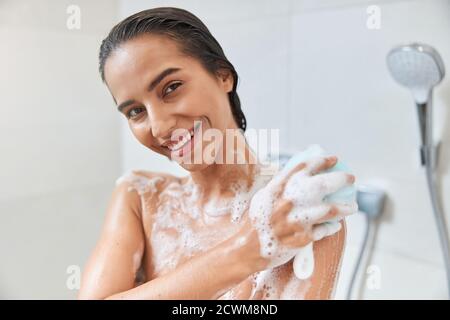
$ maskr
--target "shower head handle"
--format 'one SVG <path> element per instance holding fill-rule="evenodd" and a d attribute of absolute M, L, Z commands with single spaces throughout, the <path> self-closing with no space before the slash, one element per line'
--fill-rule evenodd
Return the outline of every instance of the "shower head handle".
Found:
<path fill-rule="evenodd" d="M 386 59 L 389 71 L 394 79 L 400 84 L 411 90 L 416 106 L 418 115 L 421 138 L 420 156 L 422 165 L 429 164 L 434 167 L 437 158 L 432 136 L 432 89 L 441 82 L 445 75 L 445 69 L 443 61 L 438 52 L 432 47 L 428 45 L 419 43 L 411 43 L 413 44 L 399 46 L 392 49 L 388 54 Z"/>
<path fill-rule="evenodd" d="M 387 56 L 387 64 L 392 77 L 400 84 L 410 89 L 416 102 L 422 104 L 427 102 L 431 94 L 432 88 L 441 82 L 445 75 L 445 69 L 443 61 L 438 52 L 432 47 L 428 45 L 419 43 L 411 43 L 413 44 L 397 46 L 390 51 Z"/>

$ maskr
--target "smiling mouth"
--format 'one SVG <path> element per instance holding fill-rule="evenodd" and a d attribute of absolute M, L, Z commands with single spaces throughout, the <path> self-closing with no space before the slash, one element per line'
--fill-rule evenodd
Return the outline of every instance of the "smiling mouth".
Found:
<path fill-rule="evenodd" d="M 171 140 L 167 146 L 163 146 L 167 148 L 172 152 L 179 150 L 181 151 L 183 147 L 184 147 L 189 143 L 190 143 L 201 124 L 201 121 L 198 121 L 195 126 L 188 131 L 186 132 L 182 135 L 178 137 L 178 142 L 172 141 Z"/>

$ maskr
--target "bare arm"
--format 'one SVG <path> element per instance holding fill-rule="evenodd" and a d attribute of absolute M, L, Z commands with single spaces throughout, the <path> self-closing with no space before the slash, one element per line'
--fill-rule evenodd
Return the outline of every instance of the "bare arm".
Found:
<path fill-rule="evenodd" d="M 142 257 L 144 249 L 144 238 L 143 231 L 139 216 L 140 208 L 140 202 L 139 195 L 135 192 L 128 192 L 129 182 L 121 182 L 114 190 L 109 204 L 100 238 L 88 261 L 82 275 L 82 282 L 78 297 L 80 299 L 102 299 L 114 293 L 123 291 L 133 287 L 135 279 L 136 272 Z"/>
<path fill-rule="evenodd" d="M 290 293 L 282 299 L 311 300 L 324 300 L 333 299 L 334 291 L 336 284 L 338 280 L 345 243 L 346 232 L 344 219 L 341 222 L 342 226 L 341 230 L 337 233 L 314 242 L 313 246 L 315 263 L 314 272 L 310 278 L 298 282 L 295 292 L 292 287 L 288 289 L 288 283 L 291 278 L 295 277 L 293 267 L 293 259 L 283 265 L 276 267 L 280 282 L 279 292 L 281 293 L 287 289 Z M 246 299 L 250 297 L 251 287 L 251 282 L 246 283 L 242 283 L 240 287 L 235 290 L 235 295 L 240 299 Z M 254 299 L 264 299 L 266 290 L 261 290 L 255 293 Z"/>
<path fill-rule="evenodd" d="M 141 221 L 138 214 L 140 207 L 140 198 L 135 192 L 128 192 L 128 182 L 122 182 L 114 191 L 108 210 L 101 237 L 91 256 L 83 274 L 82 284 L 79 294 L 79 299 L 216 299 L 227 290 L 236 285 L 253 273 L 261 269 L 265 262 L 257 255 L 258 250 L 252 250 L 255 254 L 248 254 L 248 245 L 258 248 L 257 237 L 246 229 L 212 249 L 194 257 L 167 274 L 134 288 L 135 275 L 144 249 L 144 236 Z M 240 238 L 248 240 L 246 247 L 236 240 Z"/>
<path fill-rule="evenodd" d="M 305 299 L 318 299 L 322 300 L 327 299 L 333 299 L 334 290 L 339 277 L 340 267 L 344 249 L 346 236 L 345 221 L 341 221 L 342 227 L 339 232 L 314 243 L 314 249 L 315 269 L 311 279 L 311 285 L 305 295 Z"/>
<path fill-rule="evenodd" d="M 195 256 L 171 272 L 128 291 L 122 292 L 109 297 L 112 299 L 177 299 L 181 300 L 186 299 L 217 299 L 224 293 L 241 282 L 253 273 L 260 270 L 247 255 L 248 248 L 243 247 L 239 242 L 239 234 L 229 239 L 210 250 L 200 255 Z M 255 255 L 255 260 L 260 258 Z"/>
<path fill-rule="evenodd" d="M 311 225 L 319 224 L 335 218 L 343 217 L 354 212 L 353 206 L 329 205 L 316 208 L 320 213 L 311 222 L 303 224 L 298 221 L 288 221 L 287 217 L 294 205 L 293 201 L 286 200 L 280 197 L 287 180 L 298 171 L 305 170 L 306 174 L 295 176 L 302 181 L 308 180 L 304 187 L 314 186 L 323 193 L 329 193 L 340 187 L 354 183 L 354 176 L 336 172 L 320 176 L 312 176 L 313 173 L 327 168 L 335 164 L 336 158 L 320 158 L 312 163 L 301 163 L 286 176 L 283 176 L 259 191 L 252 200 L 249 213 L 253 212 L 252 218 L 247 220 L 240 232 L 212 249 L 192 258 L 169 273 L 134 288 L 135 274 L 144 250 L 144 238 L 140 216 L 140 197 L 134 192 L 128 192 L 128 186 L 125 181 L 115 189 L 108 211 L 102 235 L 90 259 L 83 278 L 79 298 L 101 299 L 105 298 L 118 299 L 215 299 L 256 272 L 266 269 L 269 264 L 275 265 L 288 257 L 272 255 L 276 260 L 261 257 L 258 231 L 252 224 L 264 218 L 278 239 L 283 245 L 302 247 L 312 241 L 312 232 Z M 258 204 L 268 194 L 267 199 L 277 199 L 276 203 L 269 207 L 272 212 L 262 216 Z M 323 261 L 321 257 L 317 257 L 317 264 L 330 265 Z M 323 281 L 323 277 L 319 277 L 317 281 Z M 325 183 L 326 178 L 332 182 Z M 304 208 L 309 209 L 312 205 Z"/>

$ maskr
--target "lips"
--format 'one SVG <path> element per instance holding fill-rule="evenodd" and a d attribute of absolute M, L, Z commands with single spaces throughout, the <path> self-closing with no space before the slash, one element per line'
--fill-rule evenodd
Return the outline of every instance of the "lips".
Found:
<path fill-rule="evenodd" d="M 187 143 L 190 141 L 193 135 L 193 129 L 191 129 L 183 135 L 181 136 L 179 136 L 179 141 L 173 144 L 166 146 L 168 147 L 170 151 L 175 151 L 181 148 Z"/>
<path fill-rule="evenodd" d="M 175 151 L 180 150 L 189 143 L 198 129 L 201 123 L 202 122 L 198 121 L 195 126 L 188 131 L 187 131 L 182 135 L 178 136 L 178 141 L 174 140 L 169 141 L 164 143 L 163 146 L 167 147 L 171 152 Z"/>

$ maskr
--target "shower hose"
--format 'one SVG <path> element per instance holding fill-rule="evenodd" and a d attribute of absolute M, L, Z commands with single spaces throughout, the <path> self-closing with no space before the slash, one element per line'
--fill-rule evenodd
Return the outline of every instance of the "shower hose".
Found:
<path fill-rule="evenodd" d="M 425 161 L 426 175 L 430 198 L 437 228 L 445 267 L 448 296 L 450 299 L 450 258 L 449 237 L 445 218 L 443 210 L 441 209 L 437 195 L 437 191 L 434 171 L 432 167 L 431 161 Z M 369 241 L 369 236 L 373 229 L 376 222 L 365 213 L 366 227 L 364 237 L 350 282 L 347 292 L 347 300 L 351 299 L 357 276 L 362 265 L 363 257 L 368 247 Z"/>

